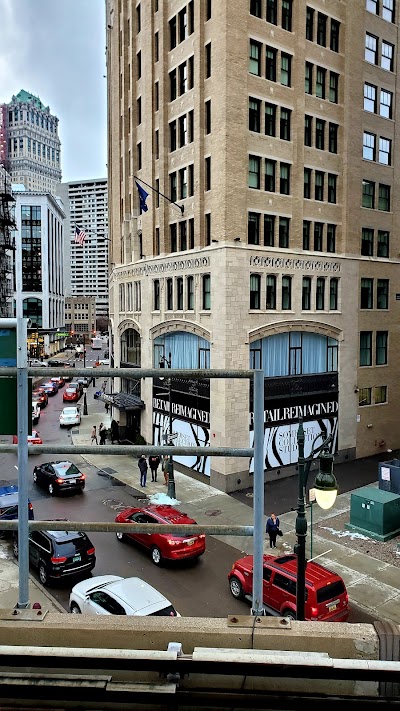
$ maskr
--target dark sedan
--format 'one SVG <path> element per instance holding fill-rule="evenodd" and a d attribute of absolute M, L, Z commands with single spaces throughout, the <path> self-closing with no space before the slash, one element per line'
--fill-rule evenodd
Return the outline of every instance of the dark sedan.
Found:
<path fill-rule="evenodd" d="M 52 381 L 50 381 L 43 384 L 42 387 L 48 395 L 49 396 L 53 396 L 58 393 L 59 388 L 58 387 L 57 383 Z"/>
<path fill-rule="evenodd" d="M 34 467 L 33 474 L 33 481 L 34 483 L 47 489 L 48 493 L 52 496 L 57 493 L 72 492 L 83 493 L 85 486 L 85 475 L 72 463 L 68 461 L 58 461 L 45 463 Z"/>

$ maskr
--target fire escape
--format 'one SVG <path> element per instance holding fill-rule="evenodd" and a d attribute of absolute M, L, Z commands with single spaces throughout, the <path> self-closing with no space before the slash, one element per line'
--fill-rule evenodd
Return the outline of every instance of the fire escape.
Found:
<path fill-rule="evenodd" d="M 11 183 L 4 174 L 4 183 L 1 179 L 0 192 L 0 317 L 8 317 L 12 316 L 12 305 L 11 303 L 13 291 L 13 266 L 15 246 L 15 235 L 14 231 L 16 227 L 14 215 L 15 200 L 12 195 L 11 188 Z"/>

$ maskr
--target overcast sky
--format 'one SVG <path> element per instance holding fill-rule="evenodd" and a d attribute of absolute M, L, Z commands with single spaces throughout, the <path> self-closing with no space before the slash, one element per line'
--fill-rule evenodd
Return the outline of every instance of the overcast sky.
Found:
<path fill-rule="evenodd" d="M 59 131 L 61 142 L 62 182 L 106 176 L 106 95 L 105 40 L 105 0 L 0 0 L 0 103 L 8 103 L 13 95 L 24 89 L 40 97 L 45 106 L 50 106 L 50 111 L 59 118 Z"/>

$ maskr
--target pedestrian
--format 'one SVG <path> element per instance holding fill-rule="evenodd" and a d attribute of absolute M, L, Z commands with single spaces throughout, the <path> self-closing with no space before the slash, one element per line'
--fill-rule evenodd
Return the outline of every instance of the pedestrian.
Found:
<path fill-rule="evenodd" d="M 158 481 L 157 480 L 158 467 L 160 463 L 160 458 L 158 455 L 154 455 L 149 457 L 149 464 L 151 472 L 152 480 L 154 482 Z"/>
<path fill-rule="evenodd" d="M 105 408 L 106 414 L 108 414 L 110 405 L 109 404 L 107 401 L 105 404 Z"/>
<path fill-rule="evenodd" d="M 138 461 L 138 465 L 140 473 L 140 486 L 144 488 L 146 487 L 147 473 L 148 466 L 147 461 L 145 457 L 146 456 L 142 454 L 139 459 Z"/>
<path fill-rule="evenodd" d="M 100 445 L 105 445 L 105 441 L 107 432 L 105 425 L 102 423 L 100 423 L 99 429 Z"/>
<path fill-rule="evenodd" d="M 98 440 L 97 435 L 96 426 L 94 425 L 91 432 L 91 443 L 92 445 L 95 441 L 96 446 L 98 444 Z"/>
<path fill-rule="evenodd" d="M 106 389 L 106 385 L 107 383 L 105 380 L 102 385 L 102 393 L 104 394 Z"/>
<path fill-rule="evenodd" d="M 279 518 L 274 514 L 276 513 L 271 513 L 270 517 L 267 519 L 266 530 L 269 537 L 270 548 L 276 548 L 276 540 L 278 535 L 283 535 L 280 531 L 280 525 Z"/>
<path fill-rule="evenodd" d="M 162 470 L 164 474 L 165 485 L 167 486 L 169 481 L 169 458 L 168 454 L 163 456 L 162 465 Z"/>
<path fill-rule="evenodd" d="M 113 419 L 111 422 L 111 427 L 110 425 L 111 433 L 111 441 L 113 445 L 114 441 L 120 442 L 119 435 L 119 424 Z"/>

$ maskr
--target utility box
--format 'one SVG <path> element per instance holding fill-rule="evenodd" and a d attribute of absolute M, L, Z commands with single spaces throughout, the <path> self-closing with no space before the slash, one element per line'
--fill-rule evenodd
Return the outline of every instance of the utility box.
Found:
<path fill-rule="evenodd" d="M 389 461 L 379 463 L 379 489 L 396 494 L 400 494 L 400 459 L 394 459 Z"/>
<path fill-rule="evenodd" d="M 356 490 L 351 494 L 350 523 L 346 524 L 347 529 L 357 531 L 380 541 L 387 541 L 399 535 L 400 531 L 400 495 L 394 494 L 371 486 L 367 486 Z"/>

